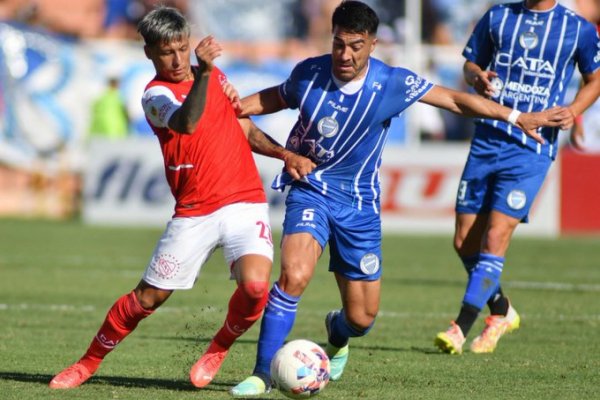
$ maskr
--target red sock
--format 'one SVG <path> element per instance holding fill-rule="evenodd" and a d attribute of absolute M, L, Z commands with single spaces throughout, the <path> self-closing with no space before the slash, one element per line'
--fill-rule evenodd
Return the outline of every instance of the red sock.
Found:
<path fill-rule="evenodd" d="M 92 374 L 98 368 L 103 358 L 130 333 L 135 329 L 139 322 L 144 318 L 153 313 L 153 310 L 146 310 L 140 304 L 134 292 L 133 291 L 128 294 L 124 295 L 117 300 L 108 312 L 103 324 L 97 333 L 84 356 L 79 360 Z"/>
<path fill-rule="evenodd" d="M 268 297 L 268 282 L 246 282 L 240 284 L 230 299 L 228 311 L 224 325 L 217 333 L 213 339 L 217 344 L 225 349 L 229 349 L 233 342 L 255 323 L 260 317 L 266 304 Z"/>

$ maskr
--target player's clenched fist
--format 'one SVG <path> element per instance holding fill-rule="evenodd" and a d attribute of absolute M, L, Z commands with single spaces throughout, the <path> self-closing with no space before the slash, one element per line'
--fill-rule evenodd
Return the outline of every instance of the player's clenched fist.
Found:
<path fill-rule="evenodd" d="M 221 55 L 222 51 L 222 47 L 220 44 L 213 36 L 209 35 L 202 39 L 199 43 L 195 49 L 195 53 L 201 72 L 210 72 L 213 67 L 213 60 Z"/>

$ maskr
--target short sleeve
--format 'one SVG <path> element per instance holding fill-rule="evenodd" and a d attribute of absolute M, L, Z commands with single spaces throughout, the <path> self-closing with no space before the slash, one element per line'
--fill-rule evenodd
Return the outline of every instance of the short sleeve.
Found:
<path fill-rule="evenodd" d="M 465 59 L 474 63 L 485 69 L 490 63 L 492 59 L 492 52 L 495 47 L 491 35 L 490 20 L 493 12 L 490 10 L 478 21 L 464 49 L 462 54 Z"/>
<path fill-rule="evenodd" d="M 589 74 L 594 72 L 600 68 L 600 40 L 599 35 L 594 25 L 586 21 L 583 24 L 582 31 L 580 35 L 580 42 L 578 52 L 578 65 L 579 71 L 583 74 Z"/>
<path fill-rule="evenodd" d="M 300 68 L 301 64 L 298 64 L 292 71 L 289 77 L 279 87 L 279 93 L 286 103 L 289 108 L 294 109 L 299 108 L 299 102 L 297 98 L 297 92 L 298 84 L 300 73 Z"/>
<path fill-rule="evenodd" d="M 161 128 L 168 128 L 168 122 L 174 112 L 181 106 L 181 102 L 177 100 L 171 90 L 163 86 L 153 86 L 145 91 L 142 98 L 142 107 L 147 118 L 154 127 Z"/>

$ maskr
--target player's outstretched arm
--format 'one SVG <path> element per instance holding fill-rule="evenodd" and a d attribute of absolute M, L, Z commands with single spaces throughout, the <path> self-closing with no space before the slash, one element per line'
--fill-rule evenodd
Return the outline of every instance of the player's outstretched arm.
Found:
<path fill-rule="evenodd" d="M 274 139 L 261 130 L 248 118 L 240 118 L 239 121 L 248 139 L 251 148 L 253 152 L 269 157 L 284 160 L 286 170 L 293 179 L 297 180 L 301 179 L 312 171 L 317 166 L 310 159 L 292 152 L 286 149 L 282 146 Z"/>
<path fill-rule="evenodd" d="M 434 106 L 445 109 L 454 113 L 468 117 L 479 117 L 507 121 L 519 127 L 528 135 L 540 143 L 544 143 L 543 138 L 536 131 L 536 129 L 543 126 L 552 127 L 560 126 L 561 122 L 566 118 L 567 110 L 560 107 L 556 107 L 552 109 L 536 113 L 521 113 L 479 96 L 463 92 L 456 91 L 445 87 L 436 85 L 419 100 L 422 102 Z"/>
<path fill-rule="evenodd" d="M 274 113 L 283 109 L 288 108 L 286 102 L 284 101 L 279 93 L 279 86 L 273 86 L 243 98 L 240 103 L 242 103 L 240 116 L 262 115 Z"/>
<path fill-rule="evenodd" d="M 207 92 L 209 77 L 214 65 L 213 63 L 214 59 L 221 55 L 222 49 L 220 44 L 210 35 L 201 40 L 195 49 L 195 53 L 199 67 L 194 70 L 194 82 L 185 100 L 179 109 L 174 112 L 168 123 L 169 127 L 177 132 L 189 134 L 193 133 L 203 113 L 206 103 Z"/>
<path fill-rule="evenodd" d="M 567 108 L 570 112 L 568 118 L 561 124 L 560 128 L 564 130 L 570 129 L 572 128 L 576 118 L 580 115 L 600 97 L 600 69 L 595 72 L 595 73 L 582 75 L 582 85 L 578 91 L 572 103 Z"/>

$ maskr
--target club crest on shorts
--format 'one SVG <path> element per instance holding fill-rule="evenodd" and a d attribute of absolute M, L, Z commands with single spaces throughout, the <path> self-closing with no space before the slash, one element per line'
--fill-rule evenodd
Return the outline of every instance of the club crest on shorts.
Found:
<path fill-rule="evenodd" d="M 511 209 L 518 210 L 522 209 L 526 204 L 527 200 L 526 195 L 523 191 L 519 190 L 513 190 L 508 194 L 507 199 L 507 203 Z"/>
<path fill-rule="evenodd" d="M 363 256 L 360 261 L 360 267 L 362 272 L 368 275 L 373 275 L 379 271 L 380 265 L 379 259 L 377 255 L 373 253 L 368 253 Z"/>
<path fill-rule="evenodd" d="M 324 117 L 318 121 L 317 127 L 318 131 L 323 137 L 328 138 L 335 136 L 338 132 L 339 126 L 338 122 L 332 117 Z"/>
<path fill-rule="evenodd" d="M 151 262 L 151 269 L 162 279 L 172 279 L 176 275 L 180 268 L 180 264 L 175 257 L 169 254 L 163 253 L 153 258 Z"/>
<path fill-rule="evenodd" d="M 520 35 L 519 40 L 520 45 L 524 48 L 527 49 L 532 49 L 536 47 L 538 45 L 539 39 L 536 33 L 535 32 L 527 31 L 529 32 L 524 32 Z"/>

